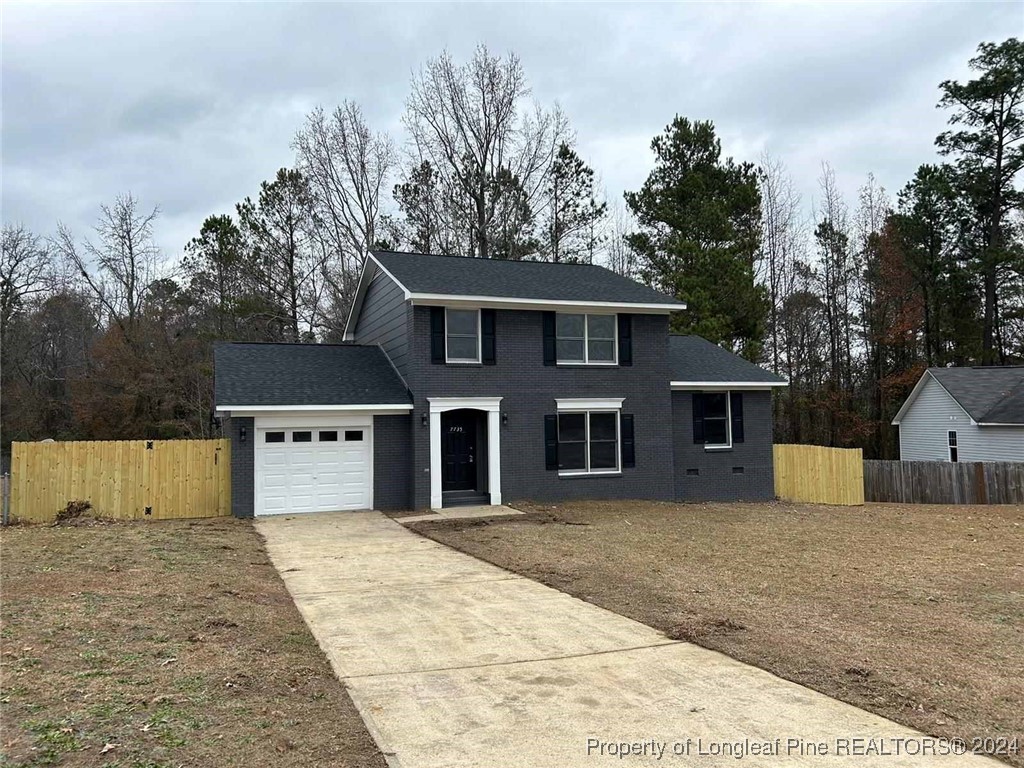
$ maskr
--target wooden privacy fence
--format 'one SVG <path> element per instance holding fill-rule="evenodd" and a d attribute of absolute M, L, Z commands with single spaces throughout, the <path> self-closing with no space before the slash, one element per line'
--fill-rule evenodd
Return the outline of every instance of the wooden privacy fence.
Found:
<path fill-rule="evenodd" d="M 12 520 L 31 522 L 50 522 L 72 501 L 89 501 L 95 515 L 119 519 L 153 518 L 157 519 L 210 517 L 230 515 L 230 440 L 208 440 L 124 441 L 14 443 L 12 448 L 10 516 Z"/>
<path fill-rule="evenodd" d="M 968 462 L 868 460 L 864 462 L 865 495 L 868 501 L 908 503 L 976 504 L 1024 504 L 1024 463 L 994 462 Z"/>
<path fill-rule="evenodd" d="M 775 492 L 783 500 L 840 505 L 860 505 L 864 503 L 864 483 L 862 451 L 858 449 L 843 449 L 809 445 L 777 444 L 773 446 L 774 458 Z"/>

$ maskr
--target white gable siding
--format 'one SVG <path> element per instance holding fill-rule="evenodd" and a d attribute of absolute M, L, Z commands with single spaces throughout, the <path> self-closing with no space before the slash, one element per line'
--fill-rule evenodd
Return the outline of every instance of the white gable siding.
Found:
<path fill-rule="evenodd" d="M 932 377 L 928 376 L 917 397 L 904 415 L 899 427 L 900 445 L 900 459 L 905 460 L 932 461 L 948 461 L 947 434 L 949 430 L 957 430 L 958 442 L 967 429 L 978 429 L 971 425 L 969 417 L 956 402 Z"/>
<path fill-rule="evenodd" d="M 1024 461 L 1024 427 L 980 427 L 972 423 L 968 415 L 944 389 L 929 375 L 917 396 L 904 415 L 899 427 L 900 447 L 900 459 L 910 461 L 948 461 L 948 431 L 955 430 L 957 434 L 959 461 Z"/>

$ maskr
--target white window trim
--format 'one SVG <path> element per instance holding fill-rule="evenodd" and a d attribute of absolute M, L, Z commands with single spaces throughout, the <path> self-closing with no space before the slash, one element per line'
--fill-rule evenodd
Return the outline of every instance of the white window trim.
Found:
<path fill-rule="evenodd" d="M 576 365 L 611 366 L 618 365 L 618 313 L 586 312 L 556 312 L 555 334 L 556 350 L 556 364 L 570 366 Z M 584 319 L 583 328 L 584 332 L 583 339 L 583 360 L 562 360 L 557 357 L 558 342 L 559 338 L 557 328 L 557 315 L 581 315 Z M 613 318 L 613 361 L 589 361 L 589 325 L 588 316 L 609 316 Z M 561 337 L 566 339 L 571 338 L 575 339 L 579 337 Z"/>
<path fill-rule="evenodd" d="M 560 477 L 600 476 L 622 475 L 621 438 L 621 406 L 623 398 L 597 401 L 591 401 L 567 399 L 558 399 L 557 417 L 561 417 L 564 414 L 586 414 L 584 439 L 586 464 L 590 468 L 590 413 L 614 413 L 616 417 L 616 435 L 615 444 L 616 468 L 590 469 L 557 470 Z M 560 420 L 556 425 L 556 442 L 562 442 L 557 439 L 560 433 Z M 563 407 L 568 403 L 576 403 L 575 407 Z M 579 407 L 584 403 L 589 407 Z"/>
<path fill-rule="evenodd" d="M 732 449 L 733 445 L 731 422 L 731 390 L 717 390 L 717 392 L 724 392 L 726 399 L 726 413 L 725 417 L 726 427 L 727 442 L 722 444 L 713 444 L 705 443 L 703 448 L 707 451 L 719 451 Z M 706 390 L 701 392 L 702 396 L 706 392 L 711 392 L 711 390 Z"/>
<path fill-rule="evenodd" d="M 475 359 L 465 358 L 450 358 L 448 355 L 448 341 L 449 333 L 448 312 L 451 308 L 461 312 L 468 310 L 461 308 L 445 307 L 445 362 L 448 364 L 480 364 L 482 359 L 482 322 L 480 309 L 470 310 L 476 312 L 476 338 L 477 342 Z M 465 335 L 460 335 L 461 338 L 465 338 Z"/>
<path fill-rule="evenodd" d="M 951 463 L 959 463 L 959 450 L 958 452 L 959 445 L 958 434 L 957 430 L 947 430 L 947 460 Z M 952 452 L 955 447 L 957 450 L 957 462 L 953 462 Z M 950 435 L 952 435 L 957 444 L 955 446 L 950 443 Z"/>

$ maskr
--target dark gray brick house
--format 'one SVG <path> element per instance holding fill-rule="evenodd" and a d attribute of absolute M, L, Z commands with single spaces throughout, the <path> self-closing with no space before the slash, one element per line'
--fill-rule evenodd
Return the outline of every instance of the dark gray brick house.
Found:
<path fill-rule="evenodd" d="M 588 498 L 679 500 L 760 500 L 773 498 L 771 391 L 786 382 L 700 337 L 669 335 L 669 316 L 686 305 L 598 266 L 488 260 L 378 251 L 367 256 L 342 345 L 225 343 L 215 351 L 215 404 L 232 444 L 232 499 L 236 516 L 342 509 L 410 509 L 532 500 L 551 501 Z"/>

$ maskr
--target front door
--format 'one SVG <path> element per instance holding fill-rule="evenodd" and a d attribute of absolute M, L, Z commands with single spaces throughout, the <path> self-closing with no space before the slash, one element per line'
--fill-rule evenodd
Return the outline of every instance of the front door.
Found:
<path fill-rule="evenodd" d="M 442 414 L 441 426 L 442 432 L 442 458 L 444 468 L 442 482 L 442 491 L 458 491 L 474 489 L 476 484 L 477 436 L 477 412 L 470 410 L 454 410 Z"/>

